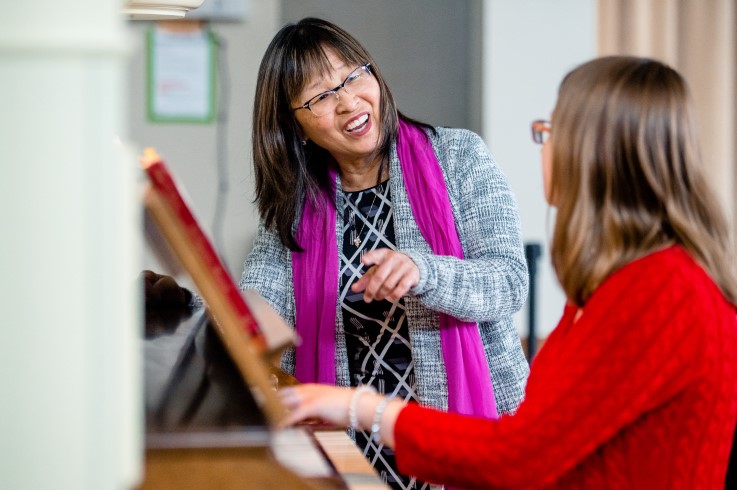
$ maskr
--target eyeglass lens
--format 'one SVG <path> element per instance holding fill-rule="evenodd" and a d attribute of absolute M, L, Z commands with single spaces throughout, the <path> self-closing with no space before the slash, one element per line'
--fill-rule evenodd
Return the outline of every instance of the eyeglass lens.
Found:
<path fill-rule="evenodd" d="M 368 64 L 359 67 L 348 75 L 341 85 L 332 90 L 320 93 L 308 101 L 309 109 L 317 116 L 321 116 L 329 113 L 335 110 L 339 100 L 339 91 L 342 87 L 347 93 L 352 94 L 361 89 L 370 78 L 370 69 Z"/>
<path fill-rule="evenodd" d="M 535 143 L 540 144 L 544 144 L 547 140 L 550 134 L 550 122 L 543 120 L 537 120 L 532 123 L 531 127 L 532 133 L 532 138 Z"/>

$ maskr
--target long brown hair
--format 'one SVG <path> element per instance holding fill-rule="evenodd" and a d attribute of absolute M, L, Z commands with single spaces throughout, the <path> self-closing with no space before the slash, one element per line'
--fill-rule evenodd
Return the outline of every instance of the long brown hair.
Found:
<path fill-rule="evenodd" d="M 612 273 L 630 261 L 670 244 L 680 244 L 701 264 L 732 303 L 737 303 L 737 283 L 732 263 L 731 245 L 725 219 L 704 178 L 691 101 L 685 81 L 675 70 L 655 60 L 612 56 L 597 59 L 577 67 L 563 79 L 553 114 L 551 197 L 557 209 L 551 251 L 552 261 L 561 285 L 571 301 L 581 307 L 601 283 Z"/>
<path fill-rule="evenodd" d="M 318 204 L 317 196 L 320 191 L 333 192 L 334 186 L 329 177 L 328 167 L 332 159 L 327 151 L 311 142 L 304 144 L 291 105 L 294 99 L 314 76 L 328 74 L 331 68 L 325 49 L 333 50 L 346 64 L 359 65 L 371 63 L 370 70 L 380 86 L 380 125 L 382 133 L 375 156 L 382 157 L 378 175 L 382 176 L 391 146 L 396 139 L 399 117 L 427 128 L 429 126 L 407 118 L 398 112 L 392 95 L 375 60 L 357 40 L 343 29 L 325 20 L 314 18 L 305 18 L 295 24 L 289 24 L 280 29 L 269 45 L 261 61 L 254 104 L 252 140 L 257 203 L 260 215 L 266 227 L 276 230 L 283 244 L 292 250 L 302 250 L 294 235 L 296 218 L 305 196 Z"/>

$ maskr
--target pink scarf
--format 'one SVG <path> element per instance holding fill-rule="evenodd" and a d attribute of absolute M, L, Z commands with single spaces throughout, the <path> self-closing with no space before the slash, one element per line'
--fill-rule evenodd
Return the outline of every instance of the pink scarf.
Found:
<path fill-rule="evenodd" d="M 302 382 L 318 382 L 336 384 L 335 335 L 339 264 L 336 228 L 335 190 L 332 194 L 322 193 L 323 202 L 318 210 L 307 198 L 296 237 L 305 251 L 292 253 L 296 316 L 296 329 L 303 342 L 296 348 L 295 376 Z M 400 120 L 397 144 L 397 152 L 411 208 L 419 229 L 434 254 L 464 258 L 463 252 L 456 228 L 443 173 L 430 142 L 421 129 Z M 447 373 L 449 411 L 494 419 L 498 417 L 490 374 L 478 328 L 475 323 L 465 322 L 443 313 L 438 313 L 442 351 Z"/>

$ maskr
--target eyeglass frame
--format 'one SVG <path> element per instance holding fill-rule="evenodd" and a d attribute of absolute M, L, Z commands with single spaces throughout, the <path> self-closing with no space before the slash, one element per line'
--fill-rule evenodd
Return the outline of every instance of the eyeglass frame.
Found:
<path fill-rule="evenodd" d="M 533 142 L 541 145 L 545 143 L 546 139 L 544 135 L 546 133 L 551 134 L 552 125 L 550 121 L 542 119 L 537 119 L 539 120 L 534 120 L 531 124 L 531 130 Z"/>
<path fill-rule="evenodd" d="M 342 83 L 332 89 L 321 92 L 310 98 L 305 103 L 298 107 L 290 109 L 294 112 L 300 109 L 307 109 L 314 115 L 317 117 L 321 117 L 313 112 L 310 102 L 319 97 L 328 94 L 335 95 L 339 99 L 340 97 L 338 91 L 342 88 L 346 93 L 350 94 L 345 87 L 346 84 L 354 73 L 362 69 L 368 74 L 371 75 L 371 62 L 360 65 L 349 73 Z"/>

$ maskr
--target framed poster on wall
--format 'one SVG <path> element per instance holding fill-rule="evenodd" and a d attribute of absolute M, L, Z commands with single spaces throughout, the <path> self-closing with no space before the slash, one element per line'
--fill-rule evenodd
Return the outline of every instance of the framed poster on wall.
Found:
<path fill-rule="evenodd" d="M 201 22 L 186 22 L 178 21 L 157 23 L 147 32 L 147 109 L 148 119 L 153 122 L 172 122 L 207 123 L 213 120 L 215 112 L 216 47 L 210 32 Z"/>

